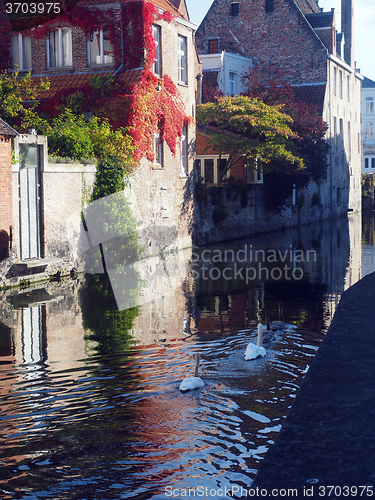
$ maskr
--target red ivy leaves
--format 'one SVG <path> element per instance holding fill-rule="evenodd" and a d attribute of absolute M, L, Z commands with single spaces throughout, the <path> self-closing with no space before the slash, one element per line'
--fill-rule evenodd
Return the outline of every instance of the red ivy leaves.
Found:
<path fill-rule="evenodd" d="M 128 1 L 123 5 L 122 14 L 122 19 L 124 42 L 124 59 L 126 63 L 126 69 L 144 66 L 146 69 L 150 69 L 156 56 L 156 45 L 152 31 L 152 25 L 156 19 L 162 19 L 170 23 L 175 16 L 166 10 L 162 15 L 155 5 L 142 0 L 140 1 Z"/>

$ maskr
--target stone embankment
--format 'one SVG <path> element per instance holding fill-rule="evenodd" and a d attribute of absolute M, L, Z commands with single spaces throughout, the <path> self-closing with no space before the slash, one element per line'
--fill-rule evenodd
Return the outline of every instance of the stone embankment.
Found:
<path fill-rule="evenodd" d="M 365 277 L 343 293 L 329 329 L 303 382 L 295 400 L 275 443 L 267 453 L 259 468 L 252 487 L 267 490 L 273 498 L 277 498 L 278 489 L 280 497 L 293 489 L 298 490 L 298 498 L 314 497 L 347 498 L 367 498 L 375 495 L 373 488 L 375 484 L 375 289 L 375 273 Z"/>

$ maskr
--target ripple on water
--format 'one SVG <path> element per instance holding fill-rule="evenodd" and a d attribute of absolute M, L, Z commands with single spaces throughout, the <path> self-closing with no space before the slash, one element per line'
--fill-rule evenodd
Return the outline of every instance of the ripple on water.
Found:
<path fill-rule="evenodd" d="M 318 346 L 316 339 L 309 342 L 297 329 L 290 329 L 267 348 L 267 358 L 245 362 L 243 356 L 247 343 L 256 341 L 256 330 L 242 330 L 207 340 L 204 336 L 194 337 L 185 342 L 176 341 L 164 346 L 131 350 L 123 354 L 104 357 L 96 356 L 82 360 L 70 368 L 58 363 L 29 366 L 6 366 L 2 378 L 11 388 L 1 401 L 0 430 L 2 441 L 0 458 L 5 481 L 1 486 L 5 491 L 7 484 L 17 489 L 22 498 L 82 498 L 92 484 L 92 498 L 101 498 L 100 491 L 106 491 L 109 498 L 163 498 L 162 489 L 167 485 L 197 487 L 203 484 L 217 488 L 237 484 L 250 485 L 258 464 L 273 442 L 281 426 L 280 415 L 285 415 L 298 388 L 302 377 Z M 201 351 L 201 375 L 206 385 L 200 390 L 182 394 L 178 389 L 180 380 L 193 372 L 193 352 Z M 68 494 L 73 488 L 76 496 Z"/>

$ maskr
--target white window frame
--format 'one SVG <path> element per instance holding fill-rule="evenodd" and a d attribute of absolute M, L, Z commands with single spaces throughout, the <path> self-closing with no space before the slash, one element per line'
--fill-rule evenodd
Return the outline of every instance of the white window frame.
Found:
<path fill-rule="evenodd" d="M 373 114 L 374 112 L 374 98 L 372 97 L 367 97 L 365 101 L 366 105 L 366 111 L 365 109 L 366 114 Z"/>
<path fill-rule="evenodd" d="M 50 35 L 47 40 L 47 64 L 48 68 L 72 67 L 73 63 L 72 57 L 72 29 L 65 27 L 63 28 L 59 28 L 56 30 L 51 31 Z M 63 37 L 63 32 L 69 33 L 70 43 L 70 48 L 71 52 L 69 58 L 65 57 L 65 60 L 70 58 L 71 64 L 64 64 Z M 56 65 L 51 65 L 51 45 L 50 38 L 52 33 L 57 33 L 58 41 L 57 46 L 56 61 Z"/>
<path fill-rule="evenodd" d="M 232 71 L 230 71 L 228 81 L 229 79 L 229 95 L 236 95 L 236 73 Z"/>
<path fill-rule="evenodd" d="M 187 37 L 182 35 L 178 35 L 178 83 L 186 85 L 187 83 Z"/>
<path fill-rule="evenodd" d="M 341 70 L 339 70 L 339 98 L 342 99 L 343 97 L 343 71 Z"/>
<path fill-rule="evenodd" d="M 336 96 L 337 94 L 337 69 L 334 65 L 333 72 L 333 95 Z"/>
<path fill-rule="evenodd" d="M 253 159 L 255 160 L 251 159 L 245 161 L 246 171 L 246 183 L 249 184 L 263 184 L 263 169 L 261 165 L 260 166 L 257 158 Z M 254 166 L 250 168 L 248 168 L 248 166 L 250 162 L 254 162 Z"/>
<path fill-rule="evenodd" d="M 91 61 L 91 53 L 92 41 L 88 39 L 88 51 L 87 49 L 88 57 L 88 66 L 93 67 L 101 65 L 106 65 L 114 63 L 114 58 L 113 47 L 111 46 L 113 55 L 109 56 L 104 54 L 104 31 L 105 30 L 101 29 L 94 32 L 93 36 L 96 36 L 99 32 L 99 53 L 96 63 Z M 98 60 L 99 57 L 99 62 Z"/>
<path fill-rule="evenodd" d="M 18 52 L 16 60 L 15 59 L 13 49 L 11 51 L 12 58 L 11 62 L 12 70 L 16 70 L 18 66 L 20 71 L 27 71 L 32 69 L 31 41 L 31 37 L 19 33 L 11 35 L 11 40 L 17 39 L 18 46 L 16 51 Z M 28 49 L 30 59 L 29 64 L 25 64 L 25 60 L 27 57 L 25 47 L 26 43 L 29 46 Z M 12 41 L 11 46 L 12 48 Z"/>
<path fill-rule="evenodd" d="M 374 123 L 372 122 L 366 122 L 365 125 L 365 140 L 373 140 L 374 138 Z"/>
<path fill-rule="evenodd" d="M 195 160 L 200 160 L 200 174 L 203 179 L 203 183 L 205 183 L 204 179 L 205 177 L 205 160 L 213 160 L 214 162 L 214 185 L 217 186 L 218 182 L 218 163 L 219 159 L 223 159 L 227 160 L 229 157 L 229 155 L 197 155 Z M 230 175 L 230 169 L 229 169 L 226 175 L 228 178 Z"/>
<path fill-rule="evenodd" d="M 155 133 L 153 139 L 153 146 L 154 158 L 153 165 L 158 168 L 163 168 L 164 161 L 163 152 L 163 141 L 160 137 L 160 133 Z"/>
<path fill-rule="evenodd" d="M 152 67 L 153 73 L 159 76 L 162 76 L 161 64 L 162 62 L 161 58 L 162 54 L 161 49 L 161 26 L 154 24 L 152 26 L 152 31 L 153 37 L 155 41 L 155 59 Z"/>
<path fill-rule="evenodd" d="M 375 157 L 373 156 L 366 156 L 368 155 L 364 156 L 364 167 L 366 172 L 373 171 L 371 172 L 375 171 Z M 366 165 L 367 163 L 367 167 Z"/>
<path fill-rule="evenodd" d="M 185 124 L 182 129 L 181 144 L 180 143 L 181 148 L 180 165 L 180 177 L 187 177 L 188 173 L 188 128 Z"/>
<path fill-rule="evenodd" d="M 351 95 L 350 86 L 350 75 L 347 75 L 347 92 L 348 102 L 350 102 Z"/>

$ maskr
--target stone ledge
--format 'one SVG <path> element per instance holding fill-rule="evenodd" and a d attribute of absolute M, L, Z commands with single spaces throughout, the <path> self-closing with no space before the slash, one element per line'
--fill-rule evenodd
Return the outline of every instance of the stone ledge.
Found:
<path fill-rule="evenodd" d="M 33 274 L 43 273 L 46 269 L 48 265 L 55 264 L 62 264 L 64 259 L 58 258 L 47 258 L 45 259 L 38 259 L 26 261 L 20 261 L 13 264 L 13 268 L 16 273 L 21 274 L 21 273 L 26 275 Z"/>

